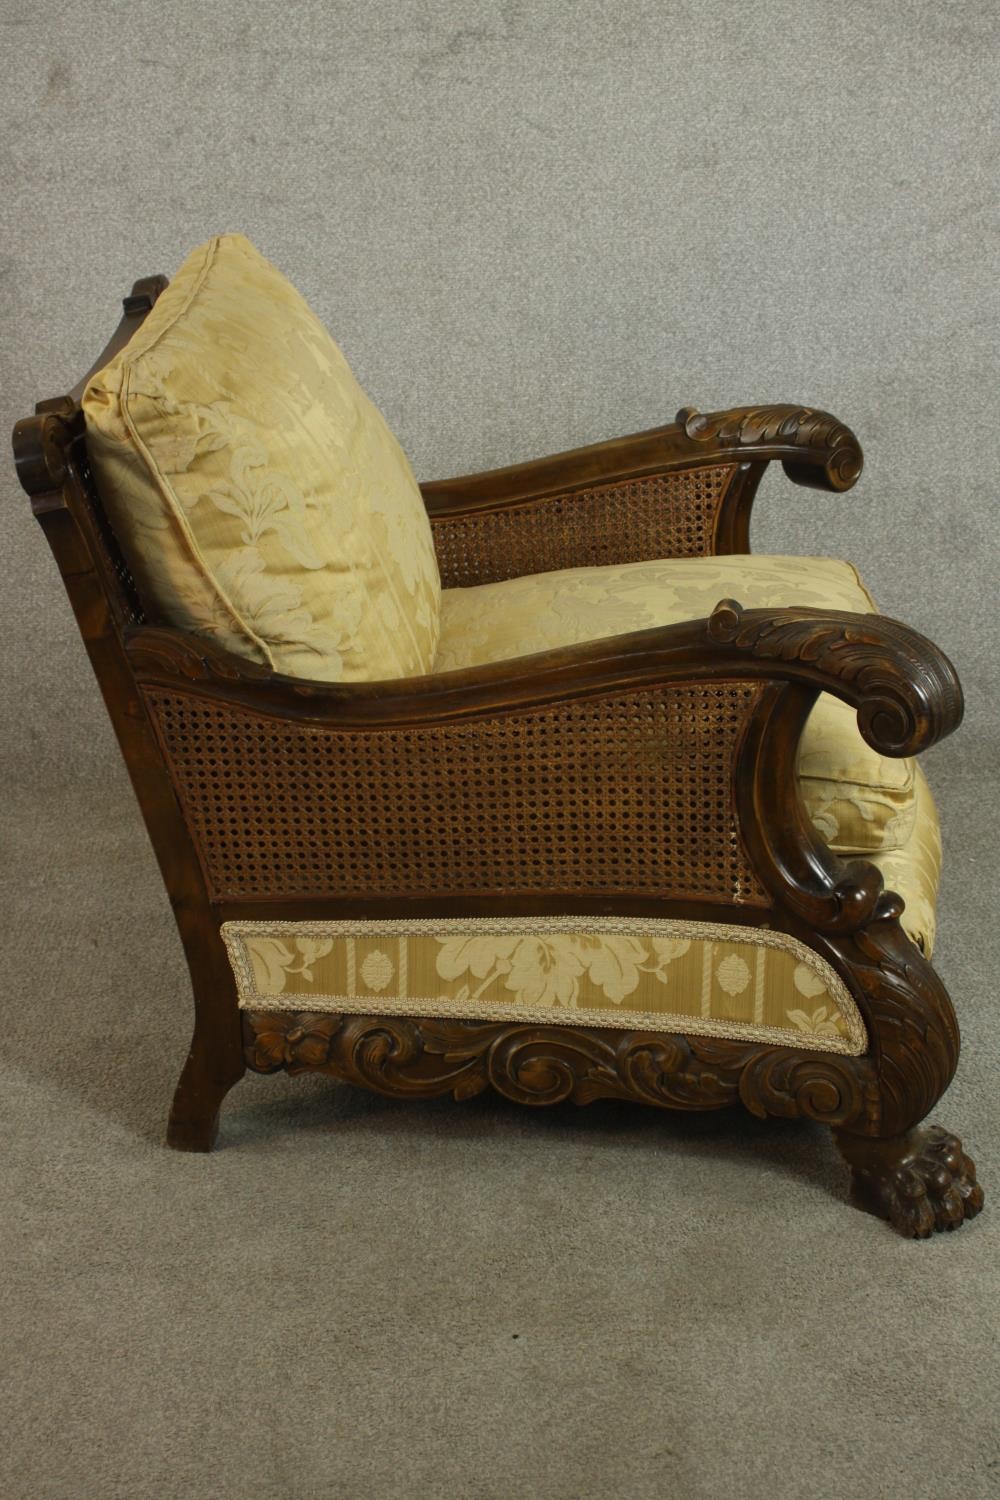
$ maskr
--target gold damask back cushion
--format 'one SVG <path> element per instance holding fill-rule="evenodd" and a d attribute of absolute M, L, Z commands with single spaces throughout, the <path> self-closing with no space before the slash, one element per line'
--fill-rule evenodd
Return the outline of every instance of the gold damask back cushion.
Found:
<path fill-rule="evenodd" d="M 229 650 L 288 674 L 331 681 L 370 680 L 426 673 L 435 658 L 439 624 L 440 580 L 426 509 L 406 457 L 329 334 L 289 282 L 240 235 L 223 235 L 194 250 L 123 351 L 90 380 L 83 398 L 89 452 L 103 502 L 130 567 L 148 601 L 172 624 L 215 638 Z"/>

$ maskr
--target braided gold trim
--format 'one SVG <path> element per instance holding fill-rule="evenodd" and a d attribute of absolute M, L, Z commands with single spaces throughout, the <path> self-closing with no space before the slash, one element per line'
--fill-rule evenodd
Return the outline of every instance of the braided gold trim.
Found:
<path fill-rule="evenodd" d="M 823 957 L 789 934 L 771 929 L 659 918 L 569 917 L 505 917 L 313 921 L 309 922 L 228 921 L 220 928 L 236 981 L 241 1010 L 414 1016 L 491 1020 L 713 1036 L 726 1039 L 754 1041 L 859 1056 L 867 1050 L 867 1033 L 859 1009 L 842 979 Z M 703 942 L 731 942 L 781 951 L 805 966 L 819 978 L 845 1021 L 848 1037 L 822 1035 L 773 1026 L 667 1012 L 503 1005 L 493 1002 L 416 999 L 398 996 L 304 994 L 286 991 L 273 996 L 259 993 L 245 939 L 260 937 L 286 942 L 298 939 L 357 938 L 380 939 L 414 936 L 498 935 L 520 933 L 557 934 L 578 932 L 590 935 L 639 935 Z"/>

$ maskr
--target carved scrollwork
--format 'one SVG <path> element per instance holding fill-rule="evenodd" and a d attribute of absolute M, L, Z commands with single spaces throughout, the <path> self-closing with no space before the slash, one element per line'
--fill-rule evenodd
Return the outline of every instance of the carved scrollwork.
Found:
<path fill-rule="evenodd" d="M 793 405 L 770 405 L 758 407 L 737 408 L 714 414 L 702 414 L 692 407 L 682 408 L 675 418 L 691 441 L 710 445 L 723 452 L 737 449 L 750 457 L 764 450 L 779 450 L 769 456 L 780 456 L 787 474 L 797 482 L 841 492 L 848 489 L 856 482 L 862 470 L 863 457 L 859 443 L 849 428 L 827 412 Z"/>
<path fill-rule="evenodd" d="M 18 478 L 25 492 L 34 499 L 59 489 L 67 477 L 69 432 L 66 422 L 56 412 L 45 411 L 18 421 L 13 430 L 12 441 Z"/>
<path fill-rule="evenodd" d="M 284 1068 L 293 1073 L 316 1070 L 382 1093 L 415 1099 L 445 1094 L 464 1099 L 489 1087 L 518 1103 L 539 1106 L 571 1100 L 582 1105 L 604 1097 L 631 1100 L 661 1107 L 700 1111 L 744 1103 L 755 1115 L 803 1116 L 857 1130 L 868 1129 L 876 1106 L 873 1071 L 869 1060 L 715 1039 L 588 1028 L 277 1011 L 244 1013 L 247 1066 L 265 1073 Z"/>
<path fill-rule="evenodd" d="M 802 889 L 795 891 L 792 903 L 797 913 L 808 920 L 814 928 L 826 934 L 843 935 L 853 934 L 877 920 L 899 918 L 904 908 L 903 899 L 894 892 L 885 890 L 881 873 L 875 866 L 861 859 L 847 861 L 843 866 L 844 873 L 829 890 L 817 893 Z"/>
<path fill-rule="evenodd" d="M 951 999 L 935 971 L 906 937 L 896 921 L 874 921 L 838 947 L 864 1000 L 874 1044 L 880 1096 L 880 1135 L 896 1135 L 924 1117 L 946 1090 L 957 1065 L 961 1040 Z"/>
<path fill-rule="evenodd" d="M 852 1129 L 860 1133 L 875 1128 L 879 1118 L 879 1102 L 874 1073 L 870 1066 L 845 1068 L 840 1058 L 806 1056 L 789 1049 L 758 1050 L 740 1075 L 740 1100 L 751 1112 L 759 1116 L 772 1115 L 805 1116 L 825 1124 L 839 1124 L 849 1120 Z"/>
<path fill-rule="evenodd" d="M 851 972 L 866 991 L 874 1027 L 875 1052 L 858 1058 L 704 1037 L 650 1034 L 608 1029 L 282 1011 L 244 1013 L 245 1059 L 255 1071 L 323 1072 L 361 1087 L 401 1098 L 470 1097 L 489 1088 L 518 1103 L 537 1106 L 615 1098 L 667 1108 L 700 1111 L 742 1104 L 757 1117 L 804 1117 L 838 1128 L 841 1140 L 897 1136 L 923 1117 L 945 1090 L 957 1060 L 958 1038 L 950 1003 L 934 972 L 901 936 L 896 922 L 877 922 L 852 945 L 871 959 L 867 968 L 856 956 Z"/>
<path fill-rule="evenodd" d="M 955 669 L 940 650 L 916 632 L 888 617 L 804 608 L 744 610 L 736 601 L 727 598 L 718 603 L 708 621 L 708 639 L 760 660 L 800 666 L 803 676 L 822 687 L 841 687 L 858 709 L 859 728 L 866 741 L 879 753 L 890 756 L 914 756 L 957 727 L 963 715 L 963 698 Z"/>
<path fill-rule="evenodd" d="M 959 1051 L 958 1028 L 951 1000 L 941 980 L 899 924 L 904 905 L 898 894 L 884 889 L 881 871 L 863 859 L 839 862 L 811 831 L 800 808 L 789 808 L 780 791 L 795 766 L 790 751 L 810 700 L 791 692 L 773 700 L 777 706 L 761 729 L 761 745 L 745 744 L 744 753 L 753 764 L 739 784 L 743 824 L 758 873 L 773 898 L 779 924 L 800 935 L 829 960 L 855 993 L 869 1037 L 869 1054 L 877 1089 L 877 1108 L 865 1124 L 851 1127 L 859 1133 L 892 1137 L 921 1120 L 945 1091 L 956 1067 Z M 728 634 L 741 613 L 727 604 L 717 612 Z M 932 717 L 933 733 L 947 723 L 947 706 Z M 777 1086 L 772 1079 L 767 1091 L 773 1095 Z M 819 650 L 832 649 L 822 640 Z"/>
<path fill-rule="evenodd" d="M 266 680 L 272 675 L 265 666 L 232 655 L 205 638 L 172 627 L 142 626 L 130 631 L 127 641 L 128 654 L 136 677 L 153 680 L 173 680 L 179 677 L 197 683 L 234 683 Z"/>

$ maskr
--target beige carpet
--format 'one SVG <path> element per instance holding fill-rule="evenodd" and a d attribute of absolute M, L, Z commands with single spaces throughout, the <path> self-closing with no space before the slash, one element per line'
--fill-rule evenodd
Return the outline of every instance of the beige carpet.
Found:
<path fill-rule="evenodd" d="M 836 499 L 769 478 L 760 499 L 754 546 L 855 558 L 882 604 L 936 638 L 956 660 L 969 696 L 967 724 L 927 758 L 946 832 L 939 965 L 956 998 L 967 1044 L 956 1082 L 935 1116 L 967 1140 L 994 1206 L 956 1236 L 910 1245 L 845 1204 L 846 1172 L 823 1130 L 729 1115 L 691 1119 L 605 1107 L 532 1113 L 493 1101 L 405 1106 L 313 1081 L 250 1079 L 230 1096 L 215 1156 L 177 1157 L 160 1145 L 167 1103 L 187 1043 L 189 992 L 169 909 L 53 565 L 8 464 L 3 471 L 3 922 L 0 1493 L 13 1500 L 321 1500 L 760 1496 L 778 1500 L 1000 1495 L 997 1341 L 999 1182 L 996 849 L 998 844 L 996 287 L 988 127 L 996 112 L 995 7 L 781 0 L 768 8 L 682 0 L 341 3 L 63 6 L 0 0 L 5 81 L 0 111 L 6 231 L 0 256 L 0 396 L 6 423 L 72 383 L 104 340 L 133 276 L 176 267 L 190 246 L 224 227 L 244 230 L 291 275 L 326 319 L 425 477 L 500 463 L 662 422 L 679 406 L 793 399 L 825 405 L 857 428 L 869 460 L 858 490 Z"/>

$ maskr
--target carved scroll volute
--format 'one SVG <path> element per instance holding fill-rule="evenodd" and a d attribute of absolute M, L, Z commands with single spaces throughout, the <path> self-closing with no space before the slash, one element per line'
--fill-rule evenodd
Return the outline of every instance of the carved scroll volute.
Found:
<path fill-rule="evenodd" d="M 692 407 L 682 408 L 675 418 L 691 441 L 709 446 L 723 454 L 730 452 L 750 458 L 764 450 L 778 450 L 771 455 L 779 458 L 790 479 L 806 486 L 839 492 L 849 489 L 859 477 L 864 463 L 860 444 L 851 430 L 827 412 L 791 405 L 772 406 L 741 408 L 714 414 L 702 414 Z"/>
<path fill-rule="evenodd" d="M 893 757 L 916 755 L 958 727 L 965 709 L 960 685 L 953 666 L 935 645 L 899 622 L 882 616 L 804 608 L 746 610 L 729 598 L 718 603 L 707 623 L 708 638 L 751 660 L 777 663 L 817 688 L 843 696 L 857 708 L 859 729 L 866 742 L 880 754 Z"/>
<path fill-rule="evenodd" d="M 67 451 L 70 434 L 66 423 L 59 414 L 51 411 L 43 411 L 33 416 L 19 420 L 13 429 L 12 442 L 17 473 L 22 487 L 34 502 L 40 497 L 60 490 L 68 475 Z"/>
<path fill-rule="evenodd" d="M 200 637 L 173 627 L 143 626 L 128 632 L 127 649 L 132 669 L 141 682 L 185 680 L 191 682 L 222 686 L 235 683 L 268 681 L 273 675 L 265 666 L 232 655 L 207 637 Z"/>

